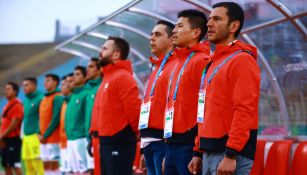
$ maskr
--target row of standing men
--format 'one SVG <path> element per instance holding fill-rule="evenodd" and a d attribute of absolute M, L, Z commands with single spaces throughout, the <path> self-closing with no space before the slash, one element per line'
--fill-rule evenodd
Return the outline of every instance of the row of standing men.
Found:
<path fill-rule="evenodd" d="M 68 100 L 65 117 L 64 127 L 67 138 L 67 161 L 70 166 L 82 173 L 89 169 L 92 161 L 87 154 L 93 153 L 95 167 L 94 173 L 105 175 L 119 175 L 132 174 L 132 166 L 134 158 L 137 138 L 140 132 L 141 147 L 145 158 L 148 174 L 162 174 L 162 163 L 164 168 L 164 174 L 169 175 L 201 174 L 248 174 L 252 166 L 256 147 L 258 123 L 258 104 L 260 89 L 260 70 L 257 64 L 257 49 L 237 39 L 244 22 L 244 14 L 242 9 L 238 4 L 231 2 L 222 2 L 214 5 L 208 19 L 202 12 L 195 10 L 184 10 L 179 13 L 176 25 L 166 21 L 159 21 L 152 30 L 150 42 L 150 48 L 155 57 L 149 59 L 155 68 L 151 73 L 145 87 L 143 99 L 140 99 L 136 81 L 134 80 L 131 64 L 127 59 L 129 52 L 129 45 L 124 39 L 116 37 L 110 37 L 102 46 L 98 61 L 94 65 L 102 67 L 103 82 L 90 95 L 85 84 L 78 84 L 78 71 L 81 75 L 83 71 L 76 67 L 73 77 L 74 85 L 71 96 L 64 101 Z M 48 140 L 48 130 L 39 136 L 41 142 Z M 201 42 L 207 32 L 207 41 Z M 88 105 L 87 99 L 92 99 L 92 104 Z M 58 102 L 53 102 L 53 108 L 57 106 Z M 69 82 L 69 76 L 66 81 L 70 89 Z M 85 117 L 88 111 L 89 117 Z"/>
<path fill-rule="evenodd" d="M 90 135 L 88 131 L 90 126 L 92 106 L 96 92 L 102 80 L 100 68 L 97 58 L 93 58 L 89 62 L 86 68 L 82 66 L 75 67 L 74 72 L 63 77 L 61 82 L 59 78 L 56 74 L 49 74 L 45 75 L 44 85 L 46 92 L 45 94 L 37 90 L 37 81 L 35 77 L 26 77 L 23 81 L 23 89 L 26 96 L 23 104 L 17 97 L 19 90 L 18 84 L 13 82 L 8 82 L 5 87 L 5 96 L 9 100 L 3 110 L 2 116 L 1 133 L 1 150 L 2 164 L 5 169 L 6 174 L 12 174 L 13 170 L 17 174 L 22 174 L 21 170 L 20 157 L 24 161 L 25 169 L 25 174 L 59 174 L 68 172 L 91 173 L 94 167 L 93 160 L 87 152 L 87 146 Z M 57 88 L 60 82 L 61 88 Z M 22 143 L 19 136 L 22 135 Z"/>

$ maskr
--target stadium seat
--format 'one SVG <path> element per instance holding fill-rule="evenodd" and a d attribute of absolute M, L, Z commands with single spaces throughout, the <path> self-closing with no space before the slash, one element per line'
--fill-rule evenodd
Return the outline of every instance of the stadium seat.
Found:
<path fill-rule="evenodd" d="M 269 151 L 266 163 L 264 170 L 264 175 L 288 175 L 289 173 L 290 154 L 291 150 L 292 142 L 291 140 L 283 140 L 279 141 L 275 141 Z"/>
<path fill-rule="evenodd" d="M 257 144 L 255 156 L 255 160 L 253 166 L 251 170 L 250 175 L 261 175 L 263 174 L 264 164 L 264 154 L 265 146 L 267 142 L 266 140 L 257 140 Z"/>
<path fill-rule="evenodd" d="M 307 141 L 303 142 L 301 142 L 296 149 L 294 155 L 293 160 L 291 166 L 291 175 L 307 175 L 307 166 L 306 168 L 307 162 Z"/>

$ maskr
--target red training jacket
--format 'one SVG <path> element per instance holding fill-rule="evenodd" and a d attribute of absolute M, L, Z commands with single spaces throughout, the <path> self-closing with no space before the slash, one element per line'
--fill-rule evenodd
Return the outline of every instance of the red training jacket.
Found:
<path fill-rule="evenodd" d="M 177 62 L 177 59 L 174 53 L 168 58 L 168 59 L 162 71 L 157 79 L 156 84 L 151 102 L 151 106 L 149 118 L 148 128 L 140 130 L 141 136 L 142 137 L 150 137 L 163 139 L 164 118 L 164 114 L 166 105 L 167 91 L 170 76 Z M 153 86 L 154 80 L 164 58 L 164 56 L 157 58 L 157 60 L 153 60 L 151 57 L 150 60 L 156 67 L 149 77 L 146 90 L 144 97 L 144 103 L 148 102 L 149 101 L 149 97 L 152 86 Z"/>
<path fill-rule="evenodd" d="M 253 159 L 255 152 L 257 135 L 258 121 L 258 105 L 260 90 L 260 70 L 257 64 L 257 49 L 253 46 L 247 44 L 240 41 L 237 41 L 232 44 L 225 46 L 217 45 L 214 54 L 210 57 L 213 61 L 206 76 L 205 81 L 206 82 L 216 67 L 228 57 L 235 52 L 239 50 L 245 50 L 249 52 L 241 52 L 236 55 L 220 68 L 212 80 L 206 91 L 205 114 L 204 123 L 199 124 L 198 134 L 200 138 L 196 140 L 196 146 L 205 151 L 220 152 L 224 152 L 226 149 L 226 155 L 233 156 L 237 154 Z"/>
<path fill-rule="evenodd" d="M 98 131 L 100 137 L 104 137 L 102 144 L 103 143 L 119 143 L 136 142 L 136 135 L 138 132 L 138 123 L 140 108 L 141 101 L 139 97 L 139 94 L 136 81 L 134 80 L 132 71 L 131 62 L 126 60 L 124 61 L 119 61 L 113 64 L 108 65 L 103 68 L 103 72 L 104 78 L 97 92 L 93 108 L 92 117 L 92 122 L 91 131 Z M 99 128 L 95 128 L 95 123 L 98 122 L 98 127 Z"/>
<path fill-rule="evenodd" d="M 180 80 L 178 89 L 177 98 L 174 104 L 174 115 L 173 132 L 172 137 L 166 140 L 167 143 L 194 143 L 194 140 L 197 134 L 197 125 L 196 121 L 197 117 L 198 95 L 201 78 L 203 70 L 210 61 L 209 56 L 210 52 L 209 47 L 209 43 L 208 42 L 204 43 L 200 43 L 195 45 L 191 48 L 179 48 L 175 49 L 175 53 L 178 60 L 178 64 L 175 69 L 171 84 L 171 88 L 169 96 L 169 101 L 167 105 L 170 108 L 172 104 L 172 99 L 175 89 L 177 78 L 179 75 L 179 73 L 189 55 L 193 52 L 195 52 L 194 56 L 191 59 L 188 63 L 185 68 L 182 76 Z"/>

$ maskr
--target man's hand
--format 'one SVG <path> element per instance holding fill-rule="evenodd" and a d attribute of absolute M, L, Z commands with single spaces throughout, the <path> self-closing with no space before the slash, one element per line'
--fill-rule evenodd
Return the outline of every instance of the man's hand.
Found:
<path fill-rule="evenodd" d="M 92 140 L 90 139 L 89 138 L 87 146 L 87 150 L 90 156 L 93 157 L 92 148 Z"/>
<path fill-rule="evenodd" d="M 217 170 L 217 175 L 231 175 L 235 173 L 236 167 L 236 159 L 232 159 L 225 157 L 224 157 L 222 161 L 219 164 Z"/>
<path fill-rule="evenodd" d="M 190 173 L 195 174 L 196 174 L 201 170 L 202 160 L 200 157 L 193 157 L 188 166 L 188 168 L 190 172 Z"/>
<path fill-rule="evenodd" d="M 165 170 L 165 157 L 162 162 L 162 174 L 164 174 Z"/>
<path fill-rule="evenodd" d="M 3 135 L 4 134 L 0 133 L 0 141 L 3 141 Z"/>
<path fill-rule="evenodd" d="M 0 142 L 0 149 L 6 148 L 5 147 L 5 141 L 4 143 L 2 139 Z"/>
<path fill-rule="evenodd" d="M 42 143 L 46 143 L 46 139 L 41 135 L 39 133 L 38 137 L 40 142 Z"/>

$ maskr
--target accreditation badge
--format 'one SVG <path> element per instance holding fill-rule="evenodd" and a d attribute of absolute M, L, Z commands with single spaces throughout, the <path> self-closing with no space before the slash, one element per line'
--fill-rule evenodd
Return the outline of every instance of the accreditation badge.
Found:
<path fill-rule="evenodd" d="M 204 121 L 204 116 L 205 106 L 206 92 L 205 90 L 201 90 L 198 94 L 198 101 L 197 116 L 197 122 L 199 123 L 203 123 Z"/>
<path fill-rule="evenodd" d="M 151 102 L 150 101 L 146 103 L 142 103 L 141 108 L 140 114 L 139 125 L 139 130 L 141 129 L 148 128 L 149 117 L 151 105 Z"/>
<path fill-rule="evenodd" d="M 168 138 L 172 137 L 173 123 L 174 111 L 174 107 L 170 107 L 172 108 L 168 108 L 166 111 L 165 116 L 164 133 L 164 138 Z"/>

